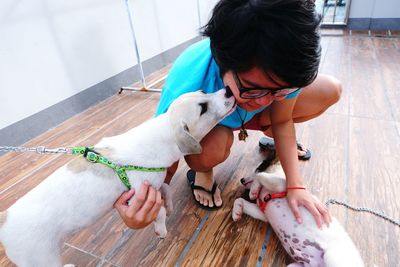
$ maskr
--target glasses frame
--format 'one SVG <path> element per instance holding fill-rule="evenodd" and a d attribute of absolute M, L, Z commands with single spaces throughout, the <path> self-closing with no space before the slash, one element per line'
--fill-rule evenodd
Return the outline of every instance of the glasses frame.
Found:
<path fill-rule="evenodd" d="M 302 88 L 292 88 L 292 89 L 284 87 L 271 89 L 272 88 L 250 88 L 243 86 L 240 80 L 240 79 L 235 71 L 232 71 L 234 79 L 239 91 L 239 96 L 244 99 L 254 99 L 261 98 L 270 94 L 274 97 L 285 97 L 292 93 L 296 92 Z M 248 96 L 242 94 L 244 94 L 251 91 L 255 91 L 256 90 L 261 91 L 260 94 L 259 94 L 252 96 Z M 281 90 L 293 90 L 286 94 L 282 95 L 276 96 Z"/>

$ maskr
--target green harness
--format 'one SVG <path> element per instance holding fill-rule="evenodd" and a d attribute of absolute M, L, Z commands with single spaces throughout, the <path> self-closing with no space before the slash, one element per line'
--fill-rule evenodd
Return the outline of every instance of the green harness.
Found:
<path fill-rule="evenodd" d="M 131 171 L 154 172 L 162 172 L 166 170 L 166 167 L 154 168 L 150 168 L 138 166 L 130 165 L 119 165 L 114 163 L 105 157 L 93 150 L 94 147 L 72 147 L 71 150 L 72 155 L 85 157 L 89 162 L 94 163 L 99 163 L 114 169 L 122 183 L 130 190 L 131 189 L 131 185 L 128 178 L 126 171 Z"/>

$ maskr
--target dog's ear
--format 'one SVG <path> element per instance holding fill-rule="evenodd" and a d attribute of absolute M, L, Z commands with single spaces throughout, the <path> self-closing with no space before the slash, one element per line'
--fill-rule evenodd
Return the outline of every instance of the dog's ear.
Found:
<path fill-rule="evenodd" d="M 175 129 L 175 135 L 177 142 L 178 146 L 183 154 L 199 154 L 202 152 L 202 148 L 200 144 L 190 133 L 190 131 L 187 125 L 184 121 L 181 121 L 181 123 L 179 129 Z"/>
<path fill-rule="evenodd" d="M 182 153 L 186 155 L 189 154 L 199 154 L 202 152 L 202 148 L 199 142 L 190 134 L 190 130 L 186 122 L 182 119 L 178 118 L 179 117 L 175 115 L 170 118 L 173 134 L 174 132 L 175 139 L 179 148 Z"/>
<path fill-rule="evenodd" d="M 270 173 L 260 172 L 262 173 L 257 173 L 255 176 L 255 180 L 256 180 L 264 187 L 269 191 L 272 192 L 282 192 L 286 190 L 286 180 L 282 177 L 280 173 Z"/>

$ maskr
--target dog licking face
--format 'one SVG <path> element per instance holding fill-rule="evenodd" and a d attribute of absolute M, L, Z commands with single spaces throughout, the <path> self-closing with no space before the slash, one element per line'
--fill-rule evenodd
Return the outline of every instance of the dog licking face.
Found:
<path fill-rule="evenodd" d="M 113 169 L 103 165 L 91 163 L 81 156 L 72 164 L 68 164 L 60 168 L 15 203 L 6 212 L 0 212 L 0 239 L 10 260 L 19 266 L 61 266 L 61 248 L 62 242 L 67 235 L 79 229 L 94 223 L 111 210 L 115 201 L 127 188 L 121 182 Z M 217 123 L 235 109 L 235 97 L 225 95 L 227 90 L 223 89 L 215 93 L 205 94 L 199 91 L 182 95 L 172 103 L 168 112 L 155 117 L 120 135 L 103 138 L 93 149 L 102 153 L 115 164 L 141 166 L 145 168 L 160 167 L 167 168 L 187 154 L 201 152 L 200 141 Z M 156 189 L 165 190 L 164 199 L 168 209 L 172 210 L 171 194 L 163 183 L 167 171 L 149 172 L 140 171 L 126 171 L 130 183 L 135 192 L 139 192 L 143 182 L 147 181 Z M 154 224 L 156 234 L 162 237 L 166 237 L 167 231 L 165 224 L 166 216 L 166 209 L 162 207 Z"/>
<path fill-rule="evenodd" d="M 184 97 L 180 97 L 173 102 L 168 110 L 168 113 L 176 141 L 183 154 L 197 154 L 201 153 L 200 140 L 220 121 L 234 110 L 235 106 L 235 100 L 232 96 L 227 97 L 226 90 L 220 90 L 213 94 L 206 94 L 201 91 L 194 92 L 185 94 Z"/>

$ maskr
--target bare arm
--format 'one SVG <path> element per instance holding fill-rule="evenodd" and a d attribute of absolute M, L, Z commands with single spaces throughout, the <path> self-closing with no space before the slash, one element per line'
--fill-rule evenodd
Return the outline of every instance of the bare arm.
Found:
<path fill-rule="evenodd" d="M 271 126 L 277 152 L 287 179 L 287 187 L 293 187 L 304 186 L 304 181 L 300 172 L 297 149 L 296 136 L 292 115 L 296 99 L 292 99 L 273 102 L 271 109 L 270 115 L 271 119 Z M 287 195 L 290 207 L 298 222 L 301 223 L 302 219 L 298 208 L 300 205 L 306 207 L 314 217 L 318 226 L 321 227 L 323 221 L 328 225 L 331 220 L 330 215 L 327 210 L 320 201 L 315 199 L 307 190 L 289 190 Z"/>

